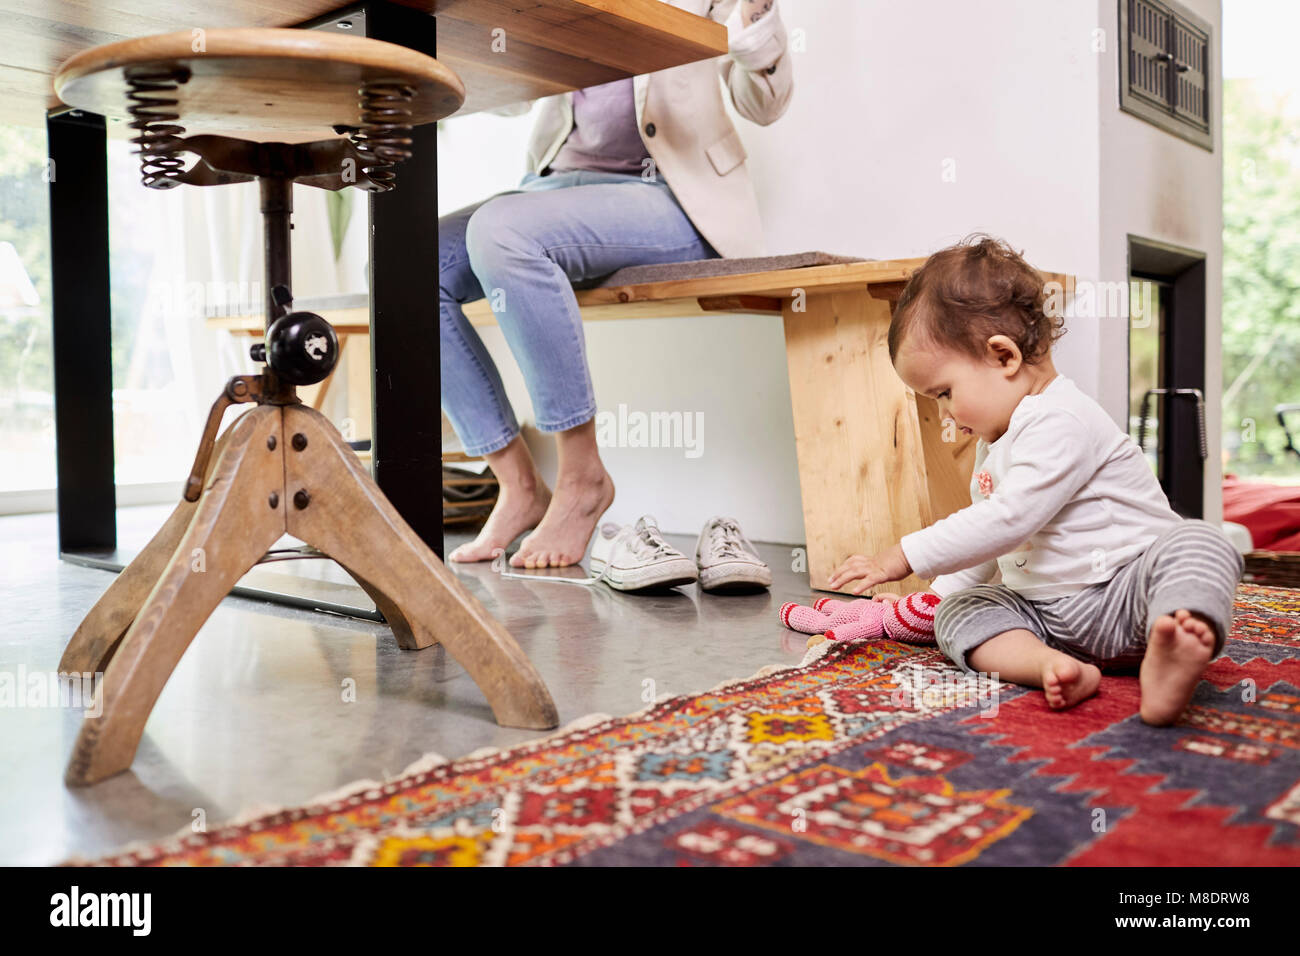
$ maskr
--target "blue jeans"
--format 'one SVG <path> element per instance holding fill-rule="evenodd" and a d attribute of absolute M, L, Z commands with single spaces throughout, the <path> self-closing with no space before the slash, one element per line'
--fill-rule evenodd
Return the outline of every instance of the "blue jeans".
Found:
<path fill-rule="evenodd" d="M 647 182 L 638 174 L 572 170 L 541 176 L 527 172 L 518 187 L 439 218 L 441 403 L 468 455 L 482 455 L 505 448 L 520 431 L 495 364 L 460 306 L 488 295 L 496 319 L 524 376 L 540 431 L 553 432 L 574 428 L 595 417 L 596 404 L 587 361 L 582 321 L 572 284 L 596 280 L 625 266 L 713 258 L 719 255 L 692 225 L 662 176 Z"/>

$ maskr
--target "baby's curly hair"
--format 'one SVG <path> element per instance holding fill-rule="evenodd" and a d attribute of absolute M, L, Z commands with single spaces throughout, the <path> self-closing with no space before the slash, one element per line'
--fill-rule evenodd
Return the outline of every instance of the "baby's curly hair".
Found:
<path fill-rule="evenodd" d="M 1027 364 L 1034 365 L 1050 354 L 1054 342 L 1065 333 L 1063 317 L 1047 315 L 1045 279 L 1004 241 L 976 232 L 959 243 L 936 252 L 910 278 L 900 295 L 888 332 L 890 360 L 894 361 L 904 337 L 915 333 L 930 342 L 979 358 L 985 357 L 988 337 L 1003 333 L 1015 342 Z"/>

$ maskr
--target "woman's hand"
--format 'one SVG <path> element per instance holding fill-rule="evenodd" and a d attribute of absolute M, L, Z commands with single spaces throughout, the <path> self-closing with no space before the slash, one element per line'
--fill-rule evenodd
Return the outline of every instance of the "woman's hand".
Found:
<path fill-rule="evenodd" d="M 742 12 L 741 17 L 743 26 L 747 26 L 755 22 L 770 10 L 775 0 L 742 0 Z"/>
<path fill-rule="evenodd" d="M 878 584 L 901 579 L 912 572 L 900 545 L 896 545 L 870 558 L 862 555 L 853 555 L 842 564 L 832 575 L 829 581 L 830 589 L 839 590 L 850 581 L 859 580 L 859 584 L 849 592 L 859 595 Z"/>

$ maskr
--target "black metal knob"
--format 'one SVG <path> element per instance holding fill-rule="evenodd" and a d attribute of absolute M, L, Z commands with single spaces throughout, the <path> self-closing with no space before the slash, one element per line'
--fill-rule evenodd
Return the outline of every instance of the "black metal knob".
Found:
<path fill-rule="evenodd" d="M 310 385 L 321 381 L 329 375 L 337 363 L 339 349 L 337 336 L 332 326 L 322 317 L 312 312 L 290 312 L 275 320 L 268 329 L 266 337 L 266 353 L 268 364 L 283 381 L 295 385 Z"/>
<path fill-rule="evenodd" d="M 282 284 L 276 284 L 271 291 L 271 298 L 275 305 L 280 306 L 289 306 L 292 302 L 292 295 L 288 287 Z"/>

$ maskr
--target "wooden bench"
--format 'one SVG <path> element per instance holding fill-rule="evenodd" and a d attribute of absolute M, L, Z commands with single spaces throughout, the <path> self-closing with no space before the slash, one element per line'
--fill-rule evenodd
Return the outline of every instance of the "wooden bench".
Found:
<path fill-rule="evenodd" d="M 811 588 L 825 590 L 831 571 L 851 553 L 873 554 L 970 503 L 969 486 L 976 439 L 943 427 L 935 400 L 913 393 L 895 373 L 888 354 L 887 333 L 894 306 L 908 278 L 925 259 L 865 260 L 814 252 L 748 259 L 718 259 L 625 268 L 593 282 L 574 285 L 584 320 L 677 317 L 725 312 L 782 314 Z M 364 295 L 351 302 L 334 302 L 334 309 L 316 307 L 340 331 L 364 331 L 368 313 Z M 466 317 L 477 327 L 496 323 L 486 299 L 464 306 Z M 873 592 L 921 590 L 929 583 L 915 576 L 875 588 Z M 1044 281 L 1058 281 L 1067 293 L 1073 286 L 1069 275 L 1043 272 Z M 259 318 L 246 321 L 249 332 L 260 334 Z M 235 330 L 239 319 L 216 320 Z M 305 298 L 299 308 L 314 308 Z"/>

